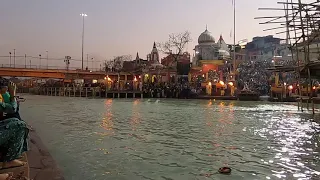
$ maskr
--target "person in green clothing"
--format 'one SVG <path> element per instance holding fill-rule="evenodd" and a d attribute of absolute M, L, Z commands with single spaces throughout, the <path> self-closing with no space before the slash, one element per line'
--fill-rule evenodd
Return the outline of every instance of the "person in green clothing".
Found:
<path fill-rule="evenodd" d="M 10 95 L 8 91 L 6 91 L 6 92 L 2 94 L 3 102 L 8 103 L 10 102 Z"/>
<path fill-rule="evenodd" d="M 3 98 L 1 94 L 2 101 L 0 103 L 0 149 L 1 153 L 0 160 L 2 163 L 1 169 L 5 169 L 22 166 L 24 165 L 24 162 L 16 160 L 21 157 L 22 153 L 26 152 L 28 150 L 27 145 L 27 139 L 29 131 L 25 122 L 18 119 L 14 117 L 10 118 L 5 118 L 2 113 L 12 114 L 16 112 L 17 108 L 17 102 L 15 97 L 16 93 L 16 86 L 12 83 L 8 83 L 8 90 L 10 97 L 9 103 L 5 103 Z M 0 174 L 0 180 L 2 180 L 1 176 L 8 177 L 7 174 Z M 3 87 L 3 80 L 0 79 L 0 87 Z M 5 88 L 1 88 L 2 92 Z M 3 94 L 3 92 L 0 93 Z"/>
<path fill-rule="evenodd" d="M 6 114 L 4 118 L 5 119 L 9 118 L 13 118 L 14 117 L 20 119 L 18 120 L 22 120 L 19 113 L 19 103 L 17 98 L 14 99 L 17 101 L 17 106 L 14 113 Z M 11 99 L 10 101 L 11 97 L 10 94 L 8 91 L 4 93 L 3 92 L 2 97 L 4 102 L 6 103 L 10 103 Z"/>

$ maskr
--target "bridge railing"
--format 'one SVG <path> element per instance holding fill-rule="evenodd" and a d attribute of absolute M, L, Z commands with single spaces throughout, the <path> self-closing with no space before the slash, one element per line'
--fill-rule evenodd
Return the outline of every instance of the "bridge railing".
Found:
<path fill-rule="evenodd" d="M 0 68 L 7 68 L 24 69 L 34 69 L 51 70 L 67 70 L 67 68 L 66 67 L 56 66 L 49 66 L 43 65 L 45 66 L 33 65 L 22 65 L 14 64 L 16 65 L 10 64 L 0 64 Z M 101 68 L 90 68 L 92 69 L 88 69 L 88 71 L 99 72 L 103 72 L 105 71 Z M 81 68 L 77 67 L 69 67 L 68 70 L 81 70 Z M 84 70 L 86 70 L 85 68 Z"/>

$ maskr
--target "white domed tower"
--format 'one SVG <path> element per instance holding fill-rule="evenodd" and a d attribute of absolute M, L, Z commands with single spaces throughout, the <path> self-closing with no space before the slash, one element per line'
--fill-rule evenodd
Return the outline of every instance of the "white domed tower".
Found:
<path fill-rule="evenodd" d="M 202 32 L 198 39 L 198 44 L 200 45 L 209 44 L 213 44 L 215 43 L 215 39 L 214 38 L 211 34 L 207 29 L 207 26 L 206 29 L 203 33 Z"/>
<path fill-rule="evenodd" d="M 150 55 L 150 62 L 153 63 L 160 63 L 159 60 L 159 55 L 156 45 L 155 41 L 153 47 L 153 48 Z"/>
<path fill-rule="evenodd" d="M 201 33 L 198 39 L 198 45 L 194 48 L 196 54 L 195 61 L 202 60 L 207 60 L 218 59 L 215 57 L 219 55 L 215 52 L 218 52 L 218 48 L 219 48 L 216 42 L 215 43 L 215 39 L 208 30 L 206 26 L 205 32 Z"/>

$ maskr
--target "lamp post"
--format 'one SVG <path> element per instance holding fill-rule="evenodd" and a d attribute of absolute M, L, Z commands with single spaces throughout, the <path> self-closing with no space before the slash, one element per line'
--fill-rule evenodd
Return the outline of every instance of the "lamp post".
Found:
<path fill-rule="evenodd" d="M 39 54 L 39 60 L 40 62 L 39 69 L 41 69 L 41 54 Z"/>
<path fill-rule="evenodd" d="M 9 52 L 10 64 L 10 68 L 11 66 L 11 52 Z"/>
<path fill-rule="evenodd" d="M 27 69 L 27 65 L 26 58 L 27 60 L 26 56 L 27 57 L 25 53 L 25 69 L 26 67 Z"/>
<path fill-rule="evenodd" d="M 91 58 L 92 62 L 92 71 L 94 71 L 94 58 Z"/>
<path fill-rule="evenodd" d="M 47 63 L 47 70 L 48 68 L 48 51 L 46 51 L 46 55 Z"/>
<path fill-rule="evenodd" d="M 15 48 L 14 50 L 14 69 L 15 67 Z"/>
<path fill-rule="evenodd" d="M 79 15 L 82 16 L 83 20 L 82 36 L 82 69 L 83 71 L 84 61 L 83 57 L 84 55 L 84 22 L 85 18 L 87 15 L 88 14 L 82 13 Z"/>
<path fill-rule="evenodd" d="M 87 53 L 87 68 L 86 68 L 88 71 L 89 66 L 88 63 L 89 65 L 89 61 L 88 58 L 89 60 L 89 55 Z"/>

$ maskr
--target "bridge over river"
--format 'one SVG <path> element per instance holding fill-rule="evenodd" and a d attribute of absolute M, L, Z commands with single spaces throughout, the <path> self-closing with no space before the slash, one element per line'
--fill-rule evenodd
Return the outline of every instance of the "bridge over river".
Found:
<path fill-rule="evenodd" d="M 56 69 L 46 69 L 26 68 L 22 68 L 4 67 L 0 67 L 0 76 L 19 77 L 31 77 L 46 78 L 67 79 L 102 79 L 106 76 L 106 72 L 100 70 L 96 71 L 80 70 L 76 70 Z M 123 75 L 125 80 L 126 78 L 127 80 L 127 76 L 132 75 L 128 73 L 120 73 L 122 77 Z M 117 75 L 118 74 L 114 72 L 112 73 L 108 73 L 108 75 L 113 76 Z"/>

